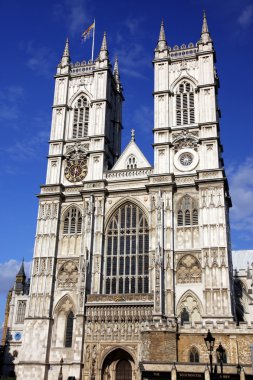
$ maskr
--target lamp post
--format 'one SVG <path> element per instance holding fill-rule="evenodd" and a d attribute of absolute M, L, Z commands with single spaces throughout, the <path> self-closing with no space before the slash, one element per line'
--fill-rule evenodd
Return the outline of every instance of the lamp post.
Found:
<path fill-rule="evenodd" d="M 215 339 L 212 335 L 209 329 L 207 335 L 204 339 L 207 349 L 209 353 L 210 369 L 210 376 L 211 380 L 212 380 L 213 370 L 212 358 L 212 354 L 214 346 Z"/>
<path fill-rule="evenodd" d="M 58 376 L 58 380 L 63 380 L 62 367 L 63 362 L 63 358 L 61 358 L 60 363 L 60 371 Z"/>
<path fill-rule="evenodd" d="M 221 342 L 216 350 L 218 362 L 220 363 L 221 373 L 221 379 L 223 380 L 223 366 L 225 350 L 222 345 Z"/>

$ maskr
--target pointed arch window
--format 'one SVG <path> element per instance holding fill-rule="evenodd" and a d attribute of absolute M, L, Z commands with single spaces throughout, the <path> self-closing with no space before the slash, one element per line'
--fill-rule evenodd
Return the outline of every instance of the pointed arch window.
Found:
<path fill-rule="evenodd" d="M 76 207 L 72 207 L 67 213 L 64 218 L 63 233 L 63 234 L 67 235 L 80 234 L 82 231 L 82 215 L 80 211 Z"/>
<path fill-rule="evenodd" d="M 85 96 L 81 96 L 77 101 L 75 104 L 74 109 L 73 129 L 73 133 L 72 137 L 75 138 L 80 138 L 87 137 L 88 135 L 89 114 L 89 107 L 87 98 Z"/>
<path fill-rule="evenodd" d="M 187 308 L 183 308 L 182 312 L 181 313 L 181 326 L 182 324 L 182 327 L 185 322 L 189 322 L 190 320 L 189 312 L 185 309 Z"/>
<path fill-rule="evenodd" d="M 148 293 L 149 253 L 149 232 L 147 220 L 142 210 L 134 204 L 128 202 L 119 208 L 114 214 L 109 222 L 106 234 L 106 247 L 104 271 L 105 277 L 104 288 L 105 294 L 112 294 L 119 293 L 123 294 L 130 293 Z"/>
<path fill-rule="evenodd" d="M 199 352 L 196 347 L 192 347 L 190 350 L 189 355 L 189 361 L 192 363 L 199 363 Z"/>
<path fill-rule="evenodd" d="M 71 310 L 67 316 L 66 323 L 65 341 L 64 347 L 71 347 L 72 345 L 73 331 L 73 327 L 74 315 L 72 311 Z"/>
<path fill-rule="evenodd" d="M 193 226 L 198 225 L 198 210 L 196 206 L 195 202 L 189 195 L 185 195 L 181 201 L 178 206 L 177 217 L 177 224 L 179 227 L 182 226 Z"/>
<path fill-rule="evenodd" d="M 196 123 L 195 122 L 194 97 L 194 91 L 192 86 L 189 82 L 185 81 L 183 81 L 178 87 L 176 93 L 176 124 L 179 125 L 184 125 Z"/>
<path fill-rule="evenodd" d="M 19 324 L 23 324 L 24 322 L 26 306 L 26 301 L 20 300 L 22 301 L 18 301 L 17 313 L 16 318 L 16 323 Z"/>

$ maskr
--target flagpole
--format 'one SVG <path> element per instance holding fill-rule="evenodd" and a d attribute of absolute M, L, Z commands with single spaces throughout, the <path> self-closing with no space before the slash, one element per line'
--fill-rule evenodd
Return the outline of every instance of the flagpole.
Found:
<path fill-rule="evenodd" d="M 93 63 L 94 53 L 94 43 L 95 29 L 95 18 L 94 20 L 94 25 L 93 32 L 92 47 L 92 58 L 91 59 Z"/>

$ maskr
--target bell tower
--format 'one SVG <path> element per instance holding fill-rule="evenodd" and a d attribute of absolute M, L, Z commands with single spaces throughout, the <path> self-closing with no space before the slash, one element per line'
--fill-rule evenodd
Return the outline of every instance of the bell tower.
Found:
<path fill-rule="evenodd" d="M 223 165 L 222 150 L 220 139 L 220 112 L 218 106 L 217 97 L 219 82 L 215 66 L 215 52 L 212 39 L 208 29 L 206 15 L 204 11 L 200 40 L 196 43 L 183 44 L 179 46 L 169 47 L 166 40 L 163 21 L 161 25 L 160 32 L 153 63 L 154 67 L 154 171 L 155 175 L 171 175 L 175 186 L 171 189 L 172 194 L 174 215 L 172 228 L 173 234 L 175 272 L 175 311 L 178 316 L 182 311 L 182 320 L 188 312 L 189 320 L 199 320 L 201 313 L 203 318 L 207 318 L 211 315 L 215 315 L 217 319 L 222 318 L 232 319 L 233 307 L 231 296 L 231 259 L 228 212 L 231 202 Z M 192 278 L 186 278 L 185 274 L 193 265 L 195 272 Z M 195 300 L 197 307 L 193 310 L 187 303 L 190 298 Z M 188 283 L 192 284 L 190 294 L 186 294 Z M 167 306 L 167 313 L 171 308 Z"/>
<path fill-rule="evenodd" d="M 83 180 L 102 180 L 104 171 L 112 167 L 119 155 L 121 146 L 121 110 L 123 98 L 117 61 L 112 73 L 107 45 L 106 32 L 104 34 L 98 58 L 94 61 L 70 63 L 69 43 L 67 39 L 61 62 L 58 66 L 55 78 L 55 90 L 53 106 L 50 142 L 46 183 L 47 185 L 58 184 L 68 185 L 75 184 L 81 184 Z"/>

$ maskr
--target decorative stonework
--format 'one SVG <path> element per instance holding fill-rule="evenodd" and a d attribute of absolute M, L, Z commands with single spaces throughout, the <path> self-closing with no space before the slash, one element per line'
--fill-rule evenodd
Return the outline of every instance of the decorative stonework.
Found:
<path fill-rule="evenodd" d="M 180 283 L 196 283 L 201 282 L 201 276 L 202 270 L 199 262 L 194 256 L 190 255 L 184 255 L 179 262 L 177 268 L 177 282 Z"/>
<path fill-rule="evenodd" d="M 76 264 L 72 261 L 68 261 L 62 265 L 59 271 L 58 276 L 58 287 L 61 288 L 75 288 L 78 280 L 78 270 Z"/>

